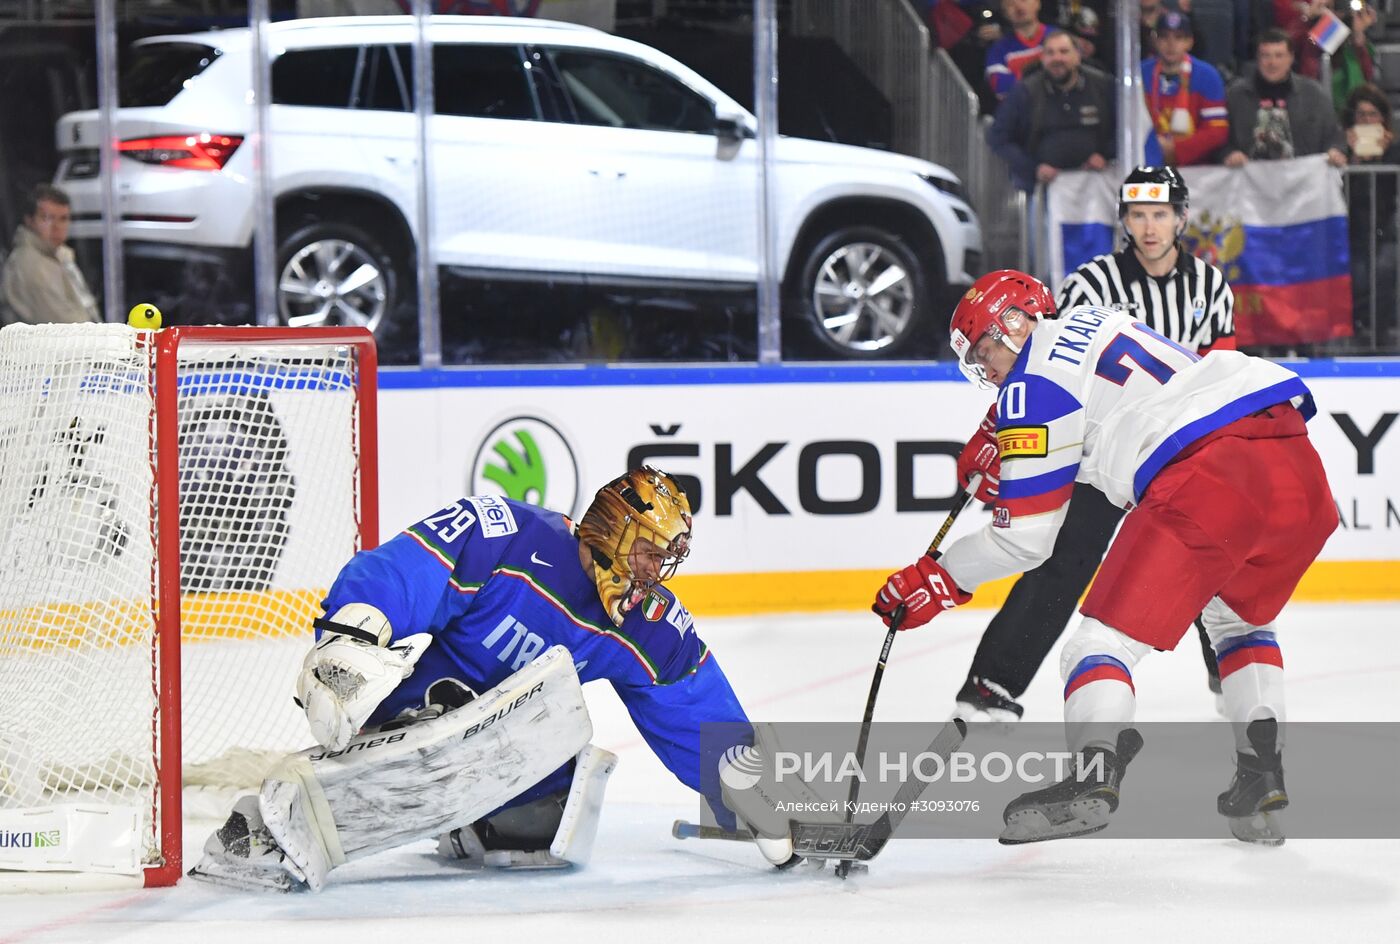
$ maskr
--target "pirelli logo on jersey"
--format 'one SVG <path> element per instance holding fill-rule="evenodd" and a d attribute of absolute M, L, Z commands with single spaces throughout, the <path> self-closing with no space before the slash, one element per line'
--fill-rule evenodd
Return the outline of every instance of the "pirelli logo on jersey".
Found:
<path fill-rule="evenodd" d="M 1048 453 L 1048 430 L 1046 426 L 1007 427 L 998 431 L 997 436 L 1001 460 L 1023 457 L 1045 457 Z"/>

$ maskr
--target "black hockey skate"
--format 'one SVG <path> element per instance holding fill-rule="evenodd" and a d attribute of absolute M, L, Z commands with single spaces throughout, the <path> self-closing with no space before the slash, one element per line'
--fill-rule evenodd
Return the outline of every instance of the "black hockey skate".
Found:
<path fill-rule="evenodd" d="M 1286 840 L 1275 812 L 1286 808 L 1289 803 L 1284 784 L 1281 751 L 1277 748 L 1278 739 L 1277 720 L 1263 719 L 1249 723 L 1246 735 L 1256 754 L 1237 753 L 1237 769 L 1229 788 L 1218 796 L 1218 811 L 1229 820 L 1231 834 L 1245 842 L 1274 846 L 1282 845 Z"/>
<path fill-rule="evenodd" d="M 976 676 L 970 676 L 957 694 L 955 708 L 952 716 L 967 722 L 988 722 L 1005 723 L 1019 721 L 1025 712 L 1023 706 L 1011 698 L 1007 690 L 995 682 Z"/>
<path fill-rule="evenodd" d="M 1024 794 L 1011 802 L 1004 812 L 1005 827 L 999 838 L 1000 843 L 1010 845 L 1087 835 L 1104 829 L 1119 805 L 1119 790 L 1127 767 L 1143 746 L 1143 739 L 1135 728 L 1127 728 L 1119 733 L 1115 752 L 1097 746 L 1086 748 L 1080 755 L 1075 771 L 1066 779 L 1046 788 Z"/>

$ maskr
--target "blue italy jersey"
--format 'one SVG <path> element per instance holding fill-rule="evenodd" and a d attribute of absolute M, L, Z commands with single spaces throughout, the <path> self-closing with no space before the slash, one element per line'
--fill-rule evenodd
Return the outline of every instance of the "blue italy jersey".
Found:
<path fill-rule="evenodd" d="M 463 499 L 412 526 L 377 549 L 359 553 L 341 571 L 323 604 L 328 615 L 353 602 L 369 603 L 386 614 L 396 639 L 424 631 L 435 637 L 413 672 L 368 719 L 371 724 L 384 722 L 404 708 L 421 706 L 427 686 L 444 677 L 458 678 L 479 692 L 494 686 L 558 643 L 571 651 L 580 681 L 609 680 L 652 750 L 683 783 L 707 795 L 719 814 L 718 783 L 712 771 L 701 777 L 700 724 L 708 722 L 748 722 L 745 714 L 720 667 L 695 631 L 692 616 L 667 588 L 658 585 L 618 628 L 605 613 L 592 578 L 579 561 L 579 545 L 564 515 L 493 495 Z"/>

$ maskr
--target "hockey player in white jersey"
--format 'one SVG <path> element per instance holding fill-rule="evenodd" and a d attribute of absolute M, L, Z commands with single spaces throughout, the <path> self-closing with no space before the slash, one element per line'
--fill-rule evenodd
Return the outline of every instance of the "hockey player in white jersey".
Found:
<path fill-rule="evenodd" d="M 1321 462 L 1308 439 L 1305 422 L 1316 409 L 1304 381 L 1284 367 L 1232 350 L 1202 358 L 1122 313 L 1083 305 L 1041 322 L 1037 308 L 1048 290 L 1029 275 L 1005 269 L 982 277 L 962 298 L 952 318 L 951 342 L 961 368 L 976 383 L 999 388 L 997 439 L 1003 465 L 993 520 L 985 529 L 956 541 L 940 558 L 926 557 L 890 576 L 873 607 L 887 621 L 903 606 L 903 629 L 918 627 L 944 610 L 968 602 L 979 584 L 1035 567 L 1051 553 L 1075 481 L 1091 484 L 1129 512 L 1081 609 L 1084 618 L 1062 649 L 1066 735 L 1081 764 L 1065 781 L 1014 800 L 1006 810 L 1002 842 L 1017 843 L 1079 835 L 1104 828 L 1117 805 L 1124 770 L 1143 742 L 1134 728 L 1133 667 L 1153 649 L 1172 650 L 1200 612 L 1220 662 L 1225 708 L 1235 730 L 1238 769 L 1217 807 L 1241 840 L 1277 844 L 1283 836 L 1271 812 L 1285 805 L 1279 722 L 1284 720 L 1282 659 L 1272 623 L 1339 521 Z"/>

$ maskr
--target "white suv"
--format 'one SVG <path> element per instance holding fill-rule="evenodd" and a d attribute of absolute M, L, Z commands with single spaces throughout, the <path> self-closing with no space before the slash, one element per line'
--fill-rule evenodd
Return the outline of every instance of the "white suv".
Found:
<path fill-rule="evenodd" d="M 753 117 L 705 78 L 651 47 L 592 29 L 540 20 L 443 16 L 432 19 L 428 36 L 434 47 L 434 113 L 428 133 L 435 263 L 454 272 L 509 279 L 689 290 L 757 284 L 757 155 Z M 414 23 L 410 17 L 349 17 L 278 22 L 271 26 L 270 168 L 276 205 L 279 314 L 287 324 L 353 323 L 383 330 L 414 291 L 416 143 L 412 74 Z M 827 354 L 851 357 L 893 355 L 926 326 L 940 330 L 947 289 L 970 283 L 980 263 L 981 229 L 957 179 L 942 167 L 899 154 L 783 137 L 776 142 L 775 235 L 783 278 L 785 315 L 801 323 Z M 249 29 L 141 39 L 126 55 L 115 130 L 121 153 L 116 182 L 126 252 L 178 262 L 225 252 L 248 254 L 254 228 L 251 80 Z M 56 180 L 73 198 L 75 239 L 101 235 L 96 112 L 84 111 L 61 117 L 56 140 L 64 156 Z"/>

